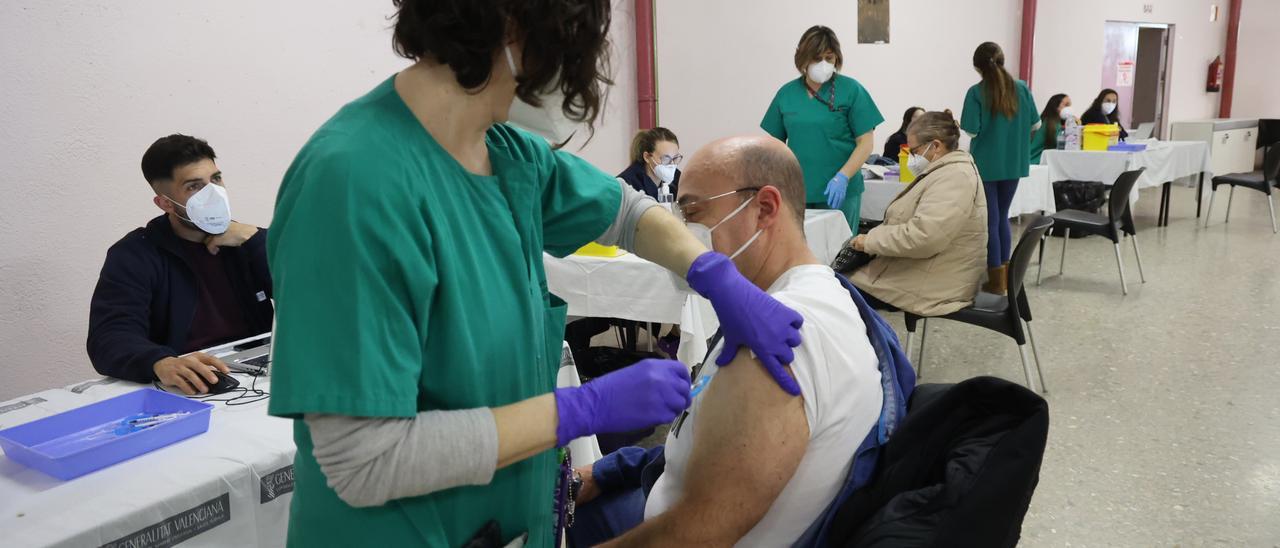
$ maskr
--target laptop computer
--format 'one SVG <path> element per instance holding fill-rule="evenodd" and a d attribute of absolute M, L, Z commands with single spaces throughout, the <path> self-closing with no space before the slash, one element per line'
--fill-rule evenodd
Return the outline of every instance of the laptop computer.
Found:
<path fill-rule="evenodd" d="M 209 350 L 208 353 L 220 359 L 234 372 L 254 374 L 261 374 L 267 372 L 271 359 L 271 333 L 265 333 L 260 335 L 237 341 Z"/>
<path fill-rule="evenodd" d="M 1153 130 L 1155 125 L 1154 122 L 1145 122 L 1139 124 L 1137 128 L 1129 131 L 1128 140 L 1136 141 L 1148 139 L 1152 137 Z"/>

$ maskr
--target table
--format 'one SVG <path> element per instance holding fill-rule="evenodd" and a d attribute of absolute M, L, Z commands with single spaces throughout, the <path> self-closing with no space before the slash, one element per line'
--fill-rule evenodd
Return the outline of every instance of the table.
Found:
<path fill-rule="evenodd" d="M 718 327 L 718 321 L 709 302 L 690 291 L 683 280 L 660 266 L 630 254 L 609 258 L 572 255 L 561 259 L 543 254 L 549 291 L 568 303 L 568 315 L 578 317 L 604 317 L 654 323 L 680 324 L 682 341 L 676 358 L 689 365 L 700 362 L 706 351 L 706 341 Z M 842 213 L 835 210 L 806 210 L 805 231 L 807 243 L 819 261 L 829 264 L 838 252 L 840 247 L 852 234 Z"/>
<path fill-rule="evenodd" d="M 1198 176 L 1197 193 L 1197 217 L 1200 217 L 1200 204 L 1206 189 L 1204 183 L 1206 176 L 1213 177 L 1208 143 L 1196 141 L 1160 141 L 1150 140 L 1140 142 L 1147 145 L 1147 149 L 1138 152 L 1084 151 L 1046 150 L 1042 155 L 1042 165 L 1049 167 L 1049 181 L 1073 180 L 1098 181 L 1110 186 L 1123 171 L 1147 168 L 1135 186 L 1130 202 L 1136 203 L 1138 189 L 1162 186 L 1161 200 L 1158 216 L 1158 226 L 1167 226 L 1168 222 L 1172 181 L 1180 178 Z"/>
<path fill-rule="evenodd" d="M 617 318 L 645 322 L 675 324 L 680 322 L 689 289 L 683 280 L 662 267 L 631 254 L 608 258 L 573 255 L 560 259 L 544 254 L 544 264 L 547 274 L 549 291 L 567 302 L 569 316 Z M 852 234 L 843 215 L 837 210 L 806 210 L 805 231 L 807 242 L 819 261 L 828 264 L 833 260 L 840 247 Z"/>
<path fill-rule="evenodd" d="M 1009 213 L 1010 217 L 1037 213 L 1052 214 L 1057 211 L 1049 175 L 1049 170 L 1046 166 L 1032 165 L 1029 174 L 1020 180 Z M 905 187 L 896 177 L 876 180 L 865 180 L 866 188 L 862 197 L 861 218 L 881 222 L 885 210 Z"/>
<path fill-rule="evenodd" d="M 237 408 L 215 403 L 208 432 L 64 483 L 6 459 L 0 459 L 0 527 L 9 546 L 170 546 L 187 539 L 190 545 L 249 546 L 284 546 L 293 484 L 293 456 L 292 421 L 266 415 L 266 400 Z M 148 385 L 103 378 L 45 391 L 0 404 L 0 427 L 5 428 L 130 392 Z M 263 378 L 256 385 L 269 391 L 270 382 Z M 246 387 L 250 379 L 244 375 L 235 375 Z"/>
<path fill-rule="evenodd" d="M 185 541 L 183 546 L 285 546 L 294 479 L 293 420 L 267 416 L 267 401 L 232 407 L 215 402 L 208 432 L 66 482 L 0 457 L 0 528 L 5 546 L 112 546 L 163 547 Z M 47 390 L 0 403 L 0 430 L 150 386 L 103 377 L 60 388 Z M 595 437 L 574 440 L 570 445 L 577 462 L 593 462 L 601 457 Z M 557 384 L 562 387 L 581 384 L 570 352 L 565 344 Z M 223 356 L 231 346 L 245 341 L 236 341 L 206 351 Z M 255 386 L 269 392 L 270 378 L 260 377 Z M 233 374 L 246 387 L 252 380 L 248 375 Z"/>

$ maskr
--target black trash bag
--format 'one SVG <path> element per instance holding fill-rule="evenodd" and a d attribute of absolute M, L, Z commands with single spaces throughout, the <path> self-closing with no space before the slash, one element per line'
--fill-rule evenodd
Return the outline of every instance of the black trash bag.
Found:
<path fill-rule="evenodd" d="M 642 360 L 652 358 L 663 358 L 657 352 L 636 351 L 611 347 L 592 346 L 578 351 L 573 351 L 573 356 L 579 375 L 584 383 L 592 379 L 631 365 Z"/>
<path fill-rule="evenodd" d="M 610 347 L 593 346 L 572 353 L 582 383 L 589 383 L 593 379 L 649 358 L 663 358 L 655 352 L 635 351 Z M 637 444 L 654 433 L 655 429 L 651 427 L 633 431 L 597 435 L 597 440 L 602 454 L 609 454 L 619 448 Z"/>
<path fill-rule="evenodd" d="M 1097 214 L 1106 201 L 1108 192 L 1108 188 L 1103 183 L 1094 181 L 1085 181 L 1066 180 L 1053 182 L 1053 188 L 1055 203 L 1057 210 L 1079 210 Z M 1061 237 L 1065 231 L 1065 228 L 1053 227 L 1049 233 L 1054 236 Z M 1074 238 L 1086 237 L 1078 232 L 1071 237 Z"/>

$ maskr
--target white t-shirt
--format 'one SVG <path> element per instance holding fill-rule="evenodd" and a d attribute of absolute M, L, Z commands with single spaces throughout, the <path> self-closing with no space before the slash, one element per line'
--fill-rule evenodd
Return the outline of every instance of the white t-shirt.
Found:
<path fill-rule="evenodd" d="M 835 497 L 844 482 L 856 450 L 879 417 L 883 398 L 877 357 L 866 336 L 866 328 L 848 291 L 837 281 L 831 268 L 823 265 L 801 265 L 786 271 L 766 292 L 804 317 L 801 346 L 795 349 L 795 361 L 790 365 L 801 390 L 810 433 L 808 445 L 797 470 L 758 524 L 737 543 L 741 546 L 788 546 L 798 539 Z M 700 407 L 701 395 L 692 402 L 687 415 L 677 420 L 668 436 L 665 450 L 666 466 L 646 501 L 645 520 L 667 511 L 680 497 L 696 433 L 694 420 Z M 714 376 L 718 369 L 713 359 L 708 359 L 698 378 Z"/>

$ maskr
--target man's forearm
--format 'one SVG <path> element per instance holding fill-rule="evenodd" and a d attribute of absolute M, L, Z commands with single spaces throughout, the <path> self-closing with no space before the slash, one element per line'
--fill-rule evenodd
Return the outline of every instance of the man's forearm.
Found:
<path fill-rule="evenodd" d="M 91 363 L 99 374 L 133 382 L 147 383 L 156 379 L 153 367 L 156 362 L 165 358 L 175 356 L 179 354 L 166 346 L 157 344 L 140 335 L 124 334 L 102 330 L 92 330 L 86 346 Z"/>

